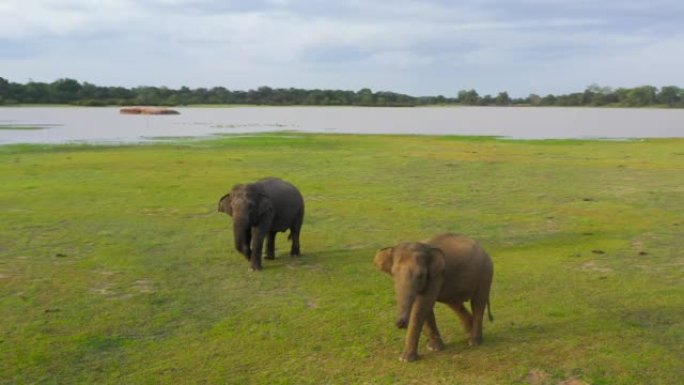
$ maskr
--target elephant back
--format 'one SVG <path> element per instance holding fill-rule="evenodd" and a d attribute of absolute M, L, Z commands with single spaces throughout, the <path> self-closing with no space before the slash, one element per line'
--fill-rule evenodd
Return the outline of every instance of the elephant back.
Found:
<path fill-rule="evenodd" d="M 297 220 L 301 221 L 304 211 L 304 200 L 302 194 L 294 185 L 279 178 L 270 177 L 259 180 L 255 183 L 266 197 L 270 199 L 275 211 L 274 224 L 274 231 L 283 231 L 291 226 Z"/>

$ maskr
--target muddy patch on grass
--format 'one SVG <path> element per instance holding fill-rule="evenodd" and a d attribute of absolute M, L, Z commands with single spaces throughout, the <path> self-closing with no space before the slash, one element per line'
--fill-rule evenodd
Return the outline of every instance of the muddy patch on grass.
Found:
<path fill-rule="evenodd" d="M 539 369 L 532 369 L 528 374 L 525 380 L 530 385 L 544 385 L 551 384 L 552 378 L 551 374 Z"/>
<path fill-rule="evenodd" d="M 581 380 L 574 377 L 570 377 L 566 379 L 562 380 L 558 380 L 553 378 L 553 376 L 549 373 L 539 369 L 532 369 L 528 374 L 525 379 L 526 383 L 530 385 L 590 385 L 590 383 Z"/>
<path fill-rule="evenodd" d="M 293 261 L 288 263 L 283 266 L 287 269 L 294 270 L 300 269 L 317 270 L 321 270 L 322 268 L 321 264 L 313 262 L 308 262 L 299 260 L 295 260 Z"/>
<path fill-rule="evenodd" d="M 589 383 L 575 378 L 571 378 L 566 380 L 558 382 L 558 385 L 590 385 Z"/>
<path fill-rule="evenodd" d="M 167 208 L 148 208 L 142 210 L 142 214 L 149 216 L 162 216 L 166 217 L 177 216 L 178 212 L 178 209 L 174 208 L 169 209 Z"/>
<path fill-rule="evenodd" d="M 641 257 L 645 257 L 651 254 L 647 251 L 643 241 L 638 240 L 631 242 L 631 247 L 634 253 L 639 256 Z"/>
<path fill-rule="evenodd" d="M 614 270 L 608 267 L 602 266 L 596 261 L 589 261 L 580 266 L 583 271 L 593 272 L 608 273 L 613 271 Z"/>
<path fill-rule="evenodd" d="M 142 294 L 151 294 L 156 292 L 153 284 L 150 280 L 142 279 L 134 282 L 128 290 L 116 290 L 110 285 L 105 285 L 91 288 L 89 291 L 94 294 L 100 295 L 112 299 L 127 299 Z"/>
<path fill-rule="evenodd" d="M 104 296 L 112 296 L 116 294 L 115 291 L 113 291 L 109 285 L 99 287 L 91 288 L 90 291 L 92 293 Z"/>
<path fill-rule="evenodd" d="M 318 302 L 316 299 L 312 298 L 308 298 L 306 302 L 306 307 L 310 309 L 317 309 L 319 306 Z"/>
<path fill-rule="evenodd" d="M 149 279 L 139 279 L 132 283 L 129 289 L 123 289 L 120 287 L 116 291 L 112 284 L 104 284 L 91 288 L 89 292 L 109 297 L 123 298 L 127 298 L 137 294 L 148 294 L 156 292 L 153 282 Z M 101 271 L 100 274 L 104 276 L 111 276 L 116 274 L 115 272 L 107 271 Z"/>
<path fill-rule="evenodd" d="M 145 294 L 154 293 L 155 291 L 152 281 L 148 279 L 142 279 L 135 281 L 133 284 L 133 289 L 139 293 Z"/>

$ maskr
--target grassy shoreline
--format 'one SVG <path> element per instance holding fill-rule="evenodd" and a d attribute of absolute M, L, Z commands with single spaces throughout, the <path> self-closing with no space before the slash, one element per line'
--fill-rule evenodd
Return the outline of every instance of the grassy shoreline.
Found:
<path fill-rule="evenodd" d="M 0 124 L 0 130 L 40 130 L 48 128 L 49 127 L 43 126 L 32 125 L 16 124 Z"/>
<path fill-rule="evenodd" d="M 157 383 L 306 384 L 335 383 L 410 384 L 554 384 L 572 379 L 591 384 L 679 384 L 684 363 L 684 219 L 684 154 L 682 138 L 622 142 L 571 140 L 514 141 L 485 138 L 272 133 L 268 134 L 160 144 L 105 146 L 83 145 L 0 146 L 0 172 L 4 185 L 0 193 L 0 361 L 0 383 Z M 395 313 L 391 281 L 371 266 L 375 249 L 402 241 L 417 240 L 446 229 L 477 237 L 491 253 L 495 264 L 492 304 L 496 322 L 485 324 L 485 345 L 469 349 L 454 314 L 439 304 L 435 312 L 448 349 L 438 353 L 427 352 L 421 340 L 421 360 L 410 366 L 397 361 L 404 335 L 391 324 Z M 247 264 L 233 249 L 229 218 L 216 212 L 216 200 L 234 184 L 268 175 L 277 175 L 296 184 L 306 197 L 307 212 L 302 233 L 302 259 L 286 257 L 286 235 L 278 235 L 276 261 L 265 261 L 263 273 L 249 274 Z"/>

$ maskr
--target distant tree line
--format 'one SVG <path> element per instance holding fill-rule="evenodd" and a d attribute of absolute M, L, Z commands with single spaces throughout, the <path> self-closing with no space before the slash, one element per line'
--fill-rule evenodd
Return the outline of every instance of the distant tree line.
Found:
<path fill-rule="evenodd" d="M 583 92 L 560 95 L 550 95 L 543 96 L 532 94 L 525 98 L 512 98 L 504 91 L 495 95 L 480 95 L 474 90 L 460 90 L 456 97 L 434 96 L 417 97 L 387 91 L 375 92 L 367 88 L 358 91 L 285 88 L 260 87 L 254 91 L 231 90 L 221 87 L 191 89 L 187 87 L 177 89 L 144 86 L 132 88 L 100 86 L 67 78 L 59 79 L 50 83 L 30 81 L 26 84 L 14 83 L 0 77 L 0 105 L 27 104 L 66 104 L 86 106 L 129 105 L 144 105 L 167 106 L 207 104 L 284 106 L 288 105 L 355 106 L 410 106 L 433 105 L 506 106 L 598 106 L 635 107 L 650 106 L 684 108 L 684 89 L 676 86 L 655 87 L 651 86 L 614 89 L 593 84 Z"/>

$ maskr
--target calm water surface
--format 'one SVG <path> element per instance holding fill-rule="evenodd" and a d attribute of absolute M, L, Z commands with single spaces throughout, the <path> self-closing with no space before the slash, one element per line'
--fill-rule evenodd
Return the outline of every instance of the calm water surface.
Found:
<path fill-rule="evenodd" d="M 55 143 L 78 142 L 103 143 L 130 143 L 181 137 L 203 137 L 213 135 L 284 131 L 331 133 L 462 135 L 499 136 L 517 139 L 543 139 L 588 138 L 622 139 L 672 137 L 684 137 L 684 110 L 643 109 L 465 107 L 376 108 L 360 107 L 249 107 L 217 108 L 177 108 L 181 115 L 152 116 L 146 115 L 121 115 L 116 107 L 96 108 L 42 107 L 1 107 L 0 112 L 0 144 L 23 143 Z M 20 130 L 10 128 L 40 126 L 44 129 Z"/>

